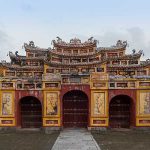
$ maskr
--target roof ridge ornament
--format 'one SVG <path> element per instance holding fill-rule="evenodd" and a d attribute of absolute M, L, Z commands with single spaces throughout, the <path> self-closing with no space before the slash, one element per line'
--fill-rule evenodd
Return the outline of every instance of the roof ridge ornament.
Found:
<path fill-rule="evenodd" d="M 136 52 L 136 50 L 134 48 L 132 51 L 132 54 L 135 54 Z"/>
<path fill-rule="evenodd" d="M 57 38 L 56 36 L 57 40 L 52 40 L 51 45 L 52 43 L 55 48 L 56 45 L 69 47 L 69 46 L 73 47 L 77 47 L 80 46 L 78 47 L 91 46 L 97 46 L 95 45 L 99 43 L 99 41 L 95 39 L 92 38 L 94 37 L 89 38 L 87 41 L 83 42 L 82 43 L 80 39 L 75 37 L 75 38 L 70 39 L 70 42 L 66 42 L 61 39 L 61 38 L 57 36 Z"/>
<path fill-rule="evenodd" d="M 81 44 L 81 40 L 75 37 L 76 38 L 74 38 L 70 40 L 70 44 Z"/>
<path fill-rule="evenodd" d="M 11 64 L 14 64 L 18 62 L 19 60 L 19 58 L 14 54 L 12 53 L 14 52 L 9 51 L 9 56 L 11 60 Z"/>
<path fill-rule="evenodd" d="M 88 40 L 88 42 L 93 42 L 93 38 L 95 37 L 90 37 Z"/>
<path fill-rule="evenodd" d="M 57 36 L 56 39 L 57 37 L 57 42 L 60 43 L 62 42 L 62 39 L 61 38 Z"/>
<path fill-rule="evenodd" d="M 29 41 L 29 46 L 35 48 L 35 45 L 33 41 Z"/>
<path fill-rule="evenodd" d="M 126 41 L 118 40 L 116 44 L 116 47 L 123 47 L 121 46 L 126 47 L 128 44 L 126 39 Z"/>

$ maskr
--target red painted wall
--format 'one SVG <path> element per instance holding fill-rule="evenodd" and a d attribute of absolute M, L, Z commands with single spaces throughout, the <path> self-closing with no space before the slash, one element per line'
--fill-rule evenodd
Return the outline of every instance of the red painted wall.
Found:
<path fill-rule="evenodd" d="M 27 96 L 31 96 L 35 97 L 40 100 L 43 109 L 43 101 L 44 97 L 43 95 L 43 91 L 33 90 L 18 90 L 16 91 L 15 92 L 15 112 L 16 110 L 15 114 L 16 124 L 18 127 L 21 125 L 20 114 L 20 107 L 19 103 L 22 98 Z M 131 126 L 135 126 L 136 116 L 136 90 L 127 90 L 120 89 L 116 90 L 109 90 L 108 92 L 109 102 L 110 104 L 111 99 L 116 96 L 119 95 L 125 95 L 129 96 L 132 100 L 132 107 L 131 122 Z M 90 105 L 91 93 L 90 86 L 88 85 L 80 85 L 74 84 L 76 85 L 63 85 L 61 86 L 60 97 L 61 115 L 61 119 L 63 123 L 63 116 L 62 118 L 63 109 L 62 102 L 64 94 L 70 91 L 75 90 L 79 90 L 83 92 L 88 96 L 89 102 L 89 118 L 90 116 L 90 109 L 91 103 Z"/>
<path fill-rule="evenodd" d="M 85 93 L 88 97 L 89 100 L 90 98 L 90 86 L 89 85 L 85 85 L 81 84 L 83 85 L 73 84 L 75 85 L 63 85 L 61 86 L 61 90 L 60 97 L 62 101 L 62 99 L 64 94 L 70 91 L 75 90 L 79 90 Z"/>
<path fill-rule="evenodd" d="M 132 98 L 133 101 L 136 102 L 136 90 L 131 89 L 133 90 L 129 89 L 124 89 L 126 90 L 122 89 L 116 89 L 114 90 L 109 90 L 108 94 L 109 96 L 109 103 L 110 101 L 113 97 L 114 97 L 118 95 L 126 95 Z"/>

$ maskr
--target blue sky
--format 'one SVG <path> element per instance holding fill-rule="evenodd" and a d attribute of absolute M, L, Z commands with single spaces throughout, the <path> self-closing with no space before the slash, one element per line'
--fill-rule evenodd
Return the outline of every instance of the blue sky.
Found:
<path fill-rule="evenodd" d="M 110 46 L 115 44 L 118 39 L 127 40 L 129 44 L 129 47 L 126 53 L 130 53 L 133 48 L 138 50 L 143 49 L 145 53 L 145 58 L 150 57 L 150 52 L 149 54 L 150 46 L 150 0 L 126 0 L 122 1 L 118 0 L 0 0 L 0 60 L 4 59 L 8 59 L 7 55 L 8 51 L 14 51 L 18 50 L 20 54 L 24 54 L 22 47 L 23 43 L 28 41 L 33 40 L 37 46 L 46 48 L 48 47 L 52 47 L 51 42 L 57 35 L 67 41 L 71 38 L 77 37 L 84 41 L 91 36 L 93 36 L 100 41 L 98 46 Z"/>

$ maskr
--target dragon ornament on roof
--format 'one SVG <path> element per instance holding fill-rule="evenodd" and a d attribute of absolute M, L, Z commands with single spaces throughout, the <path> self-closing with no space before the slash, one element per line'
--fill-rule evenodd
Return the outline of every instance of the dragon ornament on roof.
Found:
<path fill-rule="evenodd" d="M 11 64 L 16 64 L 20 63 L 20 60 L 18 56 L 19 56 L 18 53 L 18 51 L 14 52 L 16 53 L 14 55 L 13 52 L 9 51 L 9 56 L 11 60 Z"/>

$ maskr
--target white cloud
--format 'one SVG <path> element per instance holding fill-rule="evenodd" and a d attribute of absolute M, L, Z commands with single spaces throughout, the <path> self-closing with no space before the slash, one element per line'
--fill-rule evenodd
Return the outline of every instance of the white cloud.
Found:
<path fill-rule="evenodd" d="M 145 55 L 144 58 L 146 58 L 150 57 L 150 52 L 149 54 L 150 46 L 150 39 L 147 39 L 146 36 L 145 32 L 140 28 L 136 27 L 132 28 L 131 28 L 127 30 L 128 34 L 129 34 L 130 38 L 131 41 L 130 41 L 132 44 L 132 48 L 138 49 L 139 50 L 143 50 Z"/>
<path fill-rule="evenodd" d="M 110 46 L 116 44 L 116 41 L 119 40 L 127 40 L 129 45 L 129 47 L 127 47 L 127 49 L 126 53 L 132 53 L 132 49 L 136 49 L 136 51 L 143 50 L 145 55 L 142 59 L 144 59 L 150 57 L 150 52 L 149 54 L 150 48 L 150 39 L 146 38 L 145 31 L 138 27 L 132 27 L 132 28 L 116 30 L 104 32 L 101 36 L 97 35 L 95 35 L 95 38 L 99 40 L 100 42 L 99 46 Z"/>
<path fill-rule="evenodd" d="M 11 43 L 11 39 L 8 35 L 8 34 L 1 30 L 0 31 L 0 60 L 6 60 L 4 59 L 8 60 L 9 58 L 7 56 L 8 51 L 12 49 L 13 45 Z"/>

